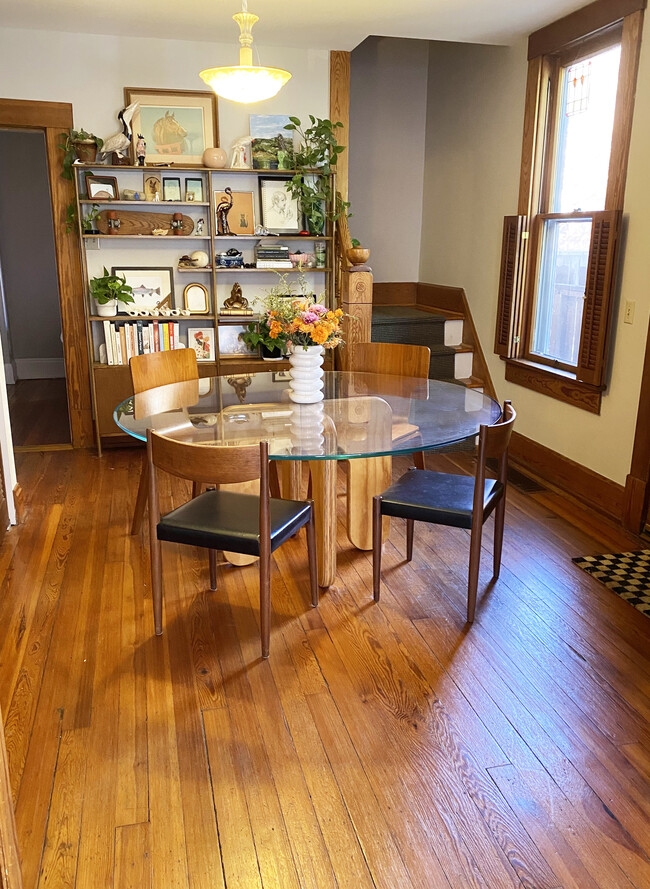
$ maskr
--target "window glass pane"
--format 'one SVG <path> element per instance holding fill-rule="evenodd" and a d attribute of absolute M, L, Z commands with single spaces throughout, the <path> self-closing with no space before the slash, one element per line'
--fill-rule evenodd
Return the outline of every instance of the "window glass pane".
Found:
<path fill-rule="evenodd" d="M 614 116 L 620 54 L 620 44 L 578 62 L 563 70 L 558 137 L 556 152 L 556 173 L 550 211 L 565 213 L 577 210 L 590 211 L 604 209 Z"/>
<path fill-rule="evenodd" d="M 535 308 L 532 350 L 535 354 L 573 366 L 577 365 L 592 222 L 590 218 L 575 220 L 545 220 L 542 241 L 541 271 Z"/>

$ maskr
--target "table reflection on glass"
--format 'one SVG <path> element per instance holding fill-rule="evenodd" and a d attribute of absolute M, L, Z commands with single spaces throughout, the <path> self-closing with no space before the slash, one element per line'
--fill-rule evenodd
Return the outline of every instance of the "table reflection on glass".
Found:
<path fill-rule="evenodd" d="M 267 439 L 271 460 L 278 461 L 284 497 L 298 497 L 302 462 L 309 464 L 316 515 L 319 562 L 319 584 L 326 587 L 333 583 L 336 566 L 336 460 L 348 460 L 347 523 L 349 540 L 360 549 L 371 549 L 371 499 L 391 482 L 391 457 L 395 454 L 433 450 L 465 441 L 477 435 L 480 425 L 496 423 L 501 413 L 499 405 L 483 393 L 451 383 L 379 374 L 325 372 L 324 401 L 310 405 L 293 404 L 289 398 L 290 381 L 285 373 L 267 373 L 212 377 L 150 389 L 124 401 L 115 408 L 114 419 L 121 430 L 145 442 L 148 427 L 182 441 L 239 445 Z"/>

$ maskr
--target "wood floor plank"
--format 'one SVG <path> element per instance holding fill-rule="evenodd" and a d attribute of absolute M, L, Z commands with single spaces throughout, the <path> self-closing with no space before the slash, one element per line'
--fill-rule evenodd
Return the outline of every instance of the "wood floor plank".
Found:
<path fill-rule="evenodd" d="M 151 889 L 153 884 L 151 847 L 150 840 L 150 826 L 148 822 L 129 824 L 116 827 L 115 850 L 115 877 L 114 884 L 117 889 Z"/>

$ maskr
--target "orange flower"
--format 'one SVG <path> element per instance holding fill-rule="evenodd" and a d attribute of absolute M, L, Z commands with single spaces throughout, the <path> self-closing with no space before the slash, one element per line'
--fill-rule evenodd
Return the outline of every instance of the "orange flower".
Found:
<path fill-rule="evenodd" d="M 282 331 L 282 325 L 276 320 L 272 320 L 270 326 L 269 331 L 269 335 L 272 339 L 276 339 Z"/>

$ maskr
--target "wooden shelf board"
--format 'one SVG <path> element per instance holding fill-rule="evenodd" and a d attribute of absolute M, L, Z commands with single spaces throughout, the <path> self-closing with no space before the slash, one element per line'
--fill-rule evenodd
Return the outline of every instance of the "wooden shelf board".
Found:
<path fill-rule="evenodd" d="M 241 273 L 273 273 L 277 272 L 282 273 L 297 273 L 301 271 L 306 273 L 313 272 L 330 272 L 333 270 L 329 267 L 319 268 L 306 268 L 300 269 L 296 267 L 292 268 L 279 268 L 275 267 L 273 268 L 217 268 L 215 273 L 219 274 L 228 273 L 232 274 Z"/>
<path fill-rule="evenodd" d="M 270 237 L 277 238 L 279 243 L 283 240 L 302 241 L 309 242 L 319 240 L 332 240 L 331 236 L 321 235 L 276 235 L 214 235 L 213 240 L 227 241 L 232 240 L 258 240 Z"/>
<path fill-rule="evenodd" d="M 203 267 L 199 268 L 189 267 L 177 267 L 176 270 L 180 273 L 208 273 L 213 271 L 212 267 Z"/>
<path fill-rule="evenodd" d="M 105 200 L 96 199 L 80 198 L 80 204 L 85 204 L 116 205 L 133 207 L 144 206 L 162 207 L 185 206 L 191 207 L 194 206 L 210 206 L 209 202 L 185 201 L 155 201 L 133 200 L 115 200 L 103 199 Z"/>
<path fill-rule="evenodd" d="M 98 238 L 115 240 L 118 239 L 130 239 L 143 240 L 148 239 L 160 241 L 197 240 L 210 240 L 210 236 L 186 235 L 173 235 L 167 236 L 145 235 L 114 235 L 90 234 L 88 235 L 83 235 L 83 239 L 90 238 Z"/>
<path fill-rule="evenodd" d="M 241 174 L 271 176 L 293 176 L 300 171 L 292 170 L 277 170 L 243 169 L 227 167 L 223 168 L 211 168 L 198 165 L 176 165 L 172 164 L 168 166 L 160 165 L 110 165 L 97 162 L 93 163 L 73 164 L 72 169 L 91 170 L 116 170 L 126 172 L 168 172 L 181 171 L 202 172 L 220 174 Z M 299 172 L 316 173 L 321 172 L 318 168 L 310 168 Z"/>
<path fill-rule="evenodd" d="M 120 321 L 133 322 L 142 321 L 148 323 L 152 321 L 164 321 L 162 322 L 172 321 L 176 322 L 181 321 L 188 321 L 196 319 L 209 319 L 214 320 L 215 314 L 195 314 L 190 315 L 170 316 L 131 316 L 127 315 L 107 316 L 99 316 L 93 315 L 89 316 L 89 321 Z"/>

